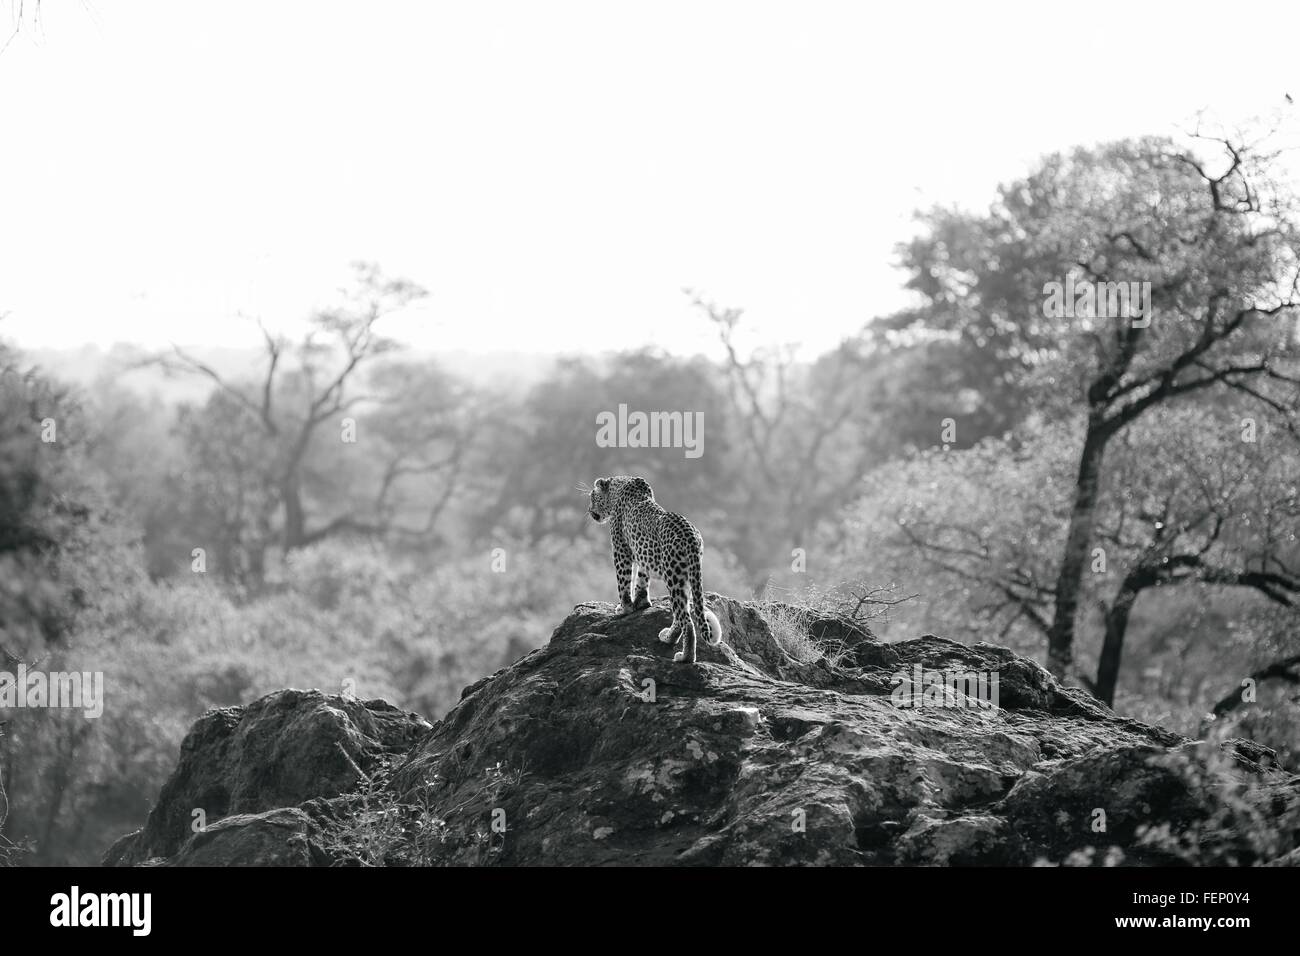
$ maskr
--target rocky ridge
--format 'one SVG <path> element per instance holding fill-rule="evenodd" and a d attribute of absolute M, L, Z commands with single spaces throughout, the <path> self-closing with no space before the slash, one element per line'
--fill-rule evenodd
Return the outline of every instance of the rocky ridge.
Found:
<path fill-rule="evenodd" d="M 966 645 L 931 635 L 883 644 L 862 626 L 784 606 L 745 604 L 712 593 L 707 600 L 723 624 L 724 645 L 701 647 L 697 665 L 677 665 L 656 635 L 671 619 L 664 599 L 630 617 L 608 604 L 578 604 L 544 647 L 465 689 L 459 704 L 436 725 L 383 703 L 286 689 L 245 706 L 211 711 L 195 723 L 144 827 L 116 841 L 105 865 L 788 865 L 1027 865 L 1037 863 L 1294 863 L 1297 857 L 1300 778 L 1277 769 L 1271 750 L 1249 741 L 1198 742 L 1117 715 L 1080 690 L 1063 688 L 1036 662 L 991 644 Z M 997 674 L 997 707 L 939 692 L 899 707 L 899 678 L 938 673 Z M 788 654 L 778 632 L 793 619 L 828 653 L 803 663 Z"/>

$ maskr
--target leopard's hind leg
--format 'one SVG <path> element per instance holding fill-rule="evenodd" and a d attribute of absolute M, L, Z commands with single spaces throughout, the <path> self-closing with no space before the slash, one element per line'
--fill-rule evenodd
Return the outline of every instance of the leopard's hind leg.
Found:
<path fill-rule="evenodd" d="M 681 633 L 681 624 L 674 620 L 671 626 L 663 629 L 659 633 L 658 638 L 661 642 L 672 645 L 676 643 L 680 637 Z"/>
<path fill-rule="evenodd" d="M 687 614 L 684 605 L 680 604 L 675 591 L 670 587 L 670 600 L 672 612 L 672 621 L 670 626 L 659 631 L 658 639 L 665 644 L 674 645 L 681 637 L 683 626 L 687 619 Z"/>
<path fill-rule="evenodd" d="M 674 656 L 674 661 L 692 663 L 696 662 L 696 627 L 692 621 L 689 609 L 689 601 L 688 582 L 685 575 L 675 575 L 668 583 L 673 616 L 673 631 L 680 631 L 682 647 Z"/>
<path fill-rule="evenodd" d="M 704 601 L 701 580 L 700 566 L 697 560 L 690 569 L 691 618 L 697 634 L 711 644 L 716 645 L 721 642 L 721 626 L 717 617 L 707 606 Z"/>

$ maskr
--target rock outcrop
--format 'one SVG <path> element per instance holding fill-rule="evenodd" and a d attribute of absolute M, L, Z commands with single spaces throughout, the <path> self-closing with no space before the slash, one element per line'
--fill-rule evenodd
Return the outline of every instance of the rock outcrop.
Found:
<path fill-rule="evenodd" d="M 176 862 L 197 864 L 306 862 L 307 817 L 292 808 L 314 798 L 327 798 L 350 792 L 384 758 L 404 754 L 432 728 L 428 721 L 378 700 L 365 702 L 313 691 L 284 690 L 267 696 L 247 706 L 211 710 L 196 722 L 182 744 L 178 765 L 164 786 L 144 828 L 117 841 L 104 857 L 107 865 L 128 865 L 174 857 Z"/>
<path fill-rule="evenodd" d="M 964 865 L 1056 863 L 1294 863 L 1300 838 L 1300 778 L 1275 768 L 1270 750 L 1246 740 L 1207 745 L 1116 715 L 1081 691 L 1063 688 L 1040 666 L 1003 648 L 928 637 L 883 644 L 858 625 L 709 595 L 726 643 L 701 647 L 699 664 L 677 665 L 655 635 L 670 621 L 665 601 L 625 618 L 607 603 L 578 605 L 545 646 L 464 690 L 460 704 L 435 725 L 379 702 L 284 690 L 247 706 L 210 712 L 197 722 L 144 828 L 116 842 L 104 861 L 110 865 L 547 864 L 616 865 Z M 827 653 L 811 663 L 792 659 L 768 622 L 796 620 Z M 956 692 L 935 687 L 903 701 L 898 678 L 964 674 Z M 997 676 L 997 706 L 980 706 L 978 689 L 991 690 Z"/>

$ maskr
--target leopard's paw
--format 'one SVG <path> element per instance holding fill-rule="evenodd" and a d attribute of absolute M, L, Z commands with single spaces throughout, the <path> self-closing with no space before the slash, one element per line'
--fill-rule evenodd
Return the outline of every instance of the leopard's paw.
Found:
<path fill-rule="evenodd" d="M 661 630 L 658 635 L 659 641 L 668 644 L 676 643 L 676 639 L 673 634 L 673 630 L 670 626 Z"/>

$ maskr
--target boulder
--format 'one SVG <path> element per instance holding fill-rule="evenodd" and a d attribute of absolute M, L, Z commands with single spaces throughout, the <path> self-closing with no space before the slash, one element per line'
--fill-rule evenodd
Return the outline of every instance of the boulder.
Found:
<path fill-rule="evenodd" d="M 180 855 L 177 861 L 204 858 L 199 848 L 210 845 L 201 831 L 226 818 L 295 806 L 315 797 L 330 797 L 353 790 L 360 777 L 384 757 L 404 753 L 432 727 L 424 718 L 401 711 L 382 700 L 364 701 L 307 690 L 278 691 L 248 705 L 211 710 L 198 720 L 182 743 L 177 767 L 163 787 L 143 828 L 117 841 L 107 853 L 106 862 L 125 865 L 176 855 L 184 846 L 198 854 Z M 219 842 L 230 840 L 229 831 L 222 830 Z"/>

